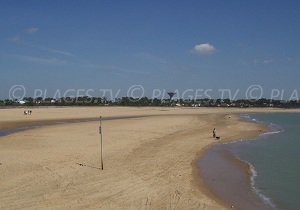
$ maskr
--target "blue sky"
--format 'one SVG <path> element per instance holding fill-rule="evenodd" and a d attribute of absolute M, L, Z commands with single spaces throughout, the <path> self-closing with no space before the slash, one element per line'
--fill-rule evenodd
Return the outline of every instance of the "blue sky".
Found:
<path fill-rule="evenodd" d="M 299 88 L 300 47 L 299 43 L 300 31 L 300 1 L 257 0 L 249 1 L 191 1 L 112 1 L 77 1 L 37 1 L 0 1 L 0 69 L 1 75 L 0 98 L 7 98 L 9 90 L 13 85 L 25 85 L 29 96 L 35 88 L 48 90 L 47 96 L 51 96 L 58 89 L 94 89 L 109 88 L 125 91 L 132 85 L 143 85 L 147 95 L 151 97 L 151 91 L 156 88 L 171 90 L 200 89 L 217 89 L 222 88 L 246 90 L 249 85 L 258 84 L 264 88 L 266 98 L 272 88 L 284 89 L 287 93 Z"/>

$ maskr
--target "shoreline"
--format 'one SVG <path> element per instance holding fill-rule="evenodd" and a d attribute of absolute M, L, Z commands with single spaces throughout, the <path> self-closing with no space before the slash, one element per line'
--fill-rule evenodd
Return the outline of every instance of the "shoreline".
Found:
<path fill-rule="evenodd" d="M 151 208 L 148 205 L 147 209 L 169 208 L 174 207 L 181 209 L 230 209 L 229 205 L 210 192 L 201 180 L 196 164 L 202 153 L 214 145 L 247 136 L 254 137 L 264 130 L 254 122 L 246 122 L 237 116 L 242 110 L 212 109 L 162 109 L 130 108 L 130 113 L 127 108 L 106 109 L 102 112 L 104 117 L 113 116 L 137 115 L 146 114 L 150 117 L 105 121 L 105 138 L 110 140 L 105 142 L 104 171 L 99 171 L 85 166 L 98 166 L 98 125 L 97 121 L 79 123 L 51 125 L 6 136 L 0 143 L 0 159 L 2 163 L 0 171 L 5 173 L 0 179 L 0 186 L 3 190 L 0 194 L 0 200 L 4 200 L 3 207 L 10 208 L 27 207 L 90 208 L 139 209 L 151 203 Z M 56 115 L 53 115 L 54 110 L 45 110 L 35 111 L 36 116 L 26 122 L 43 119 L 70 119 L 72 113 L 82 112 L 85 110 L 70 108 L 62 111 L 58 110 Z M 215 126 L 222 137 L 221 141 L 212 141 L 211 130 Z M 14 118 L 9 119 L 9 123 L 24 118 L 17 110 Z M 88 111 L 85 117 L 90 117 L 98 109 L 93 108 Z M 12 194 L 10 189 L 18 190 L 21 186 L 21 191 L 16 194 Z M 22 180 L 20 186 L 16 185 L 16 180 Z M 33 195 L 26 200 L 21 196 Z M 10 202 L 13 200 L 19 201 L 15 204 Z M 99 185 L 105 191 L 99 191 Z M 34 202 L 38 206 L 31 206 Z M 66 202 L 70 206 L 63 206 Z M 4 119 L 1 124 L 6 124 Z M 69 186 L 66 190 L 63 186 Z M 78 192 L 85 192 L 84 195 Z M 83 195 L 84 200 L 80 200 Z M 58 203 L 53 206 L 53 202 Z"/>
<path fill-rule="evenodd" d="M 194 160 L 193 165 L 195 169 L 194 172 L 194 176 L 198 176 L 199 182 L 207 187 L 204 193 L 213 198 L 222 205 L 226 206 L 228 208 L 236 208 L 245 210 L 260 209 L 273 209 L 274 207 L 272 203 L 267 203 L 268 198 L 261 194 L 257 190 L 254 186 L 254 178 L 256 175 L 255 167 L 245 160 L 243 160 L 231 151 L 225 147 L 228 144 L 232 144 L 245 141 L 255 141 L 262 135 L 269 132 L 267 125 L 257 121 L 253 121 L 242 118 L 240 113 L 238 117 L 242 121 L 255 124 L 258 126 L 258 130 L 249 135 L 241 135 L 239 138 L 231 139 L 211 145 L 209 145 L 200 152 L 198 158 Z M 209 172 L 209 177 L 204 174 L 203 170 L 211 168 L 211 165 L 226 166 L 223 171 L 216 168 L 211 171 L 214 173 Z M 225 177 L 226 182 L 230 183 L 229 186 L 225 184 L 215 184 L 214 181 Z M 234 192 L 226 191 L 221 187 L 231 189 L 236 188 Z M 215 160 L 221 157 L 222 161 L 222 164 Z M 234 199 L 242 194 L 244 194 L 244 199 L 242 195 L 239 199 Z M 237 186 L 242 184 L 243 182 L 243 189 Z M 228 173 L 227 177 L 223 174 L 220 176 L 221 173 Z M 240 180 L 240 182 L 237 184 L 237 180 Z M 200 168 L 200 164 L 204 168 Z M 231 194 L 233 196 L 227 196 Z M 237 195 L 237 191 L 239 191 Z"/>
<path fill-rule="evenodd" d="M 249 123 L 256 126 L 256 130 L 246 134 L 243 134 L 242 131 L 237 132 L 234 137 L 231 137 L 217 141 L 213 143 L 206 146 L 199 151 L 196 156 L 192 163 L 193 171 L 193 176 L 195 180 L 195 184 L 199 186 L 204 186 L 204 190 L 202 187 L 201 191 L 208 196 L 227 209 L 232 209 L 232 203 L 228 200 L 225 199 L 221 196 L 213 192 L 212 191 L 206 182 L 204 178 L 200 173 L 199 161 L 205 156 L 207 152 L 208 152 L 216 146 L 229 143 L 233 143 L 236 141 L 240 141 L 237 139 L 254 139 L 267 130 L 267 127 L 262 124 L 256 123 L 258 122 L 248 121 L 240 117 L 240 114 L 245 112 L 240 112 L 242 113 L 237 113 L 231 114 L 231 118 L 232 117 L 238 122 L 244 122 Z M 243 167 L 242 169 L 244 173 L 248 173 L 249 179 L 251 175 L 251 174 L 249 165 L 244 163 L 245 162 L 241 160 L 237 158 L 234 160 L 240 163 L 242 162 Z M 225 114 L 224 113 L 223 118 L 227 118 L 229 114 Z"/>

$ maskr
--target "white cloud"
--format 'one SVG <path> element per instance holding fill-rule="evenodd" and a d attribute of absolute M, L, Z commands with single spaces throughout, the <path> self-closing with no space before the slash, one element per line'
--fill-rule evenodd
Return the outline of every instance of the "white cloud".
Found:
<path fill-rule="evenodd" d="M 70 52 L 57 49 L 50 48 L 41 46 L 34 45 L 23 40 L 21 36 L 17 35 L 16 36 L 9 38 L 8 41 L 9 41 L 16 44 L 22 44 L 23 46 L 27 46 L 33 48 L 51 53 L 67 56 L 72 57 L 76 56 L 74 54 Z M 31 27 L 24 30 L 25 33 L 30 34 L 37 33 L 35 32 L 39 31 L 39 28 L 35 27 Z M 24 38 L 24 34 L 22 34 L 23 36 Z"/>
<path fill-rule="evenodd" d="M 22 55 L 14 55 L 14 57 L 15 57 L 19 60 L 25 62 L 40 64 L 51 64 L 58 65 L 67 64 L 67 61 L 55 58 L 45 58 L 32 56 Z"/>
<path fill-rule="evenodd" d="M 261 64 L 267 65 L 275 62 L 275 60 L 273 59 L 263 59 L 265 60 L 259 59 L 254 59 L 253 62 L 253 64 L 258 65 L 263 65 Z"/>
<path fill-rule="evenodd" d="M 25 29 L 25 32 L 28 34 L 32 34 L 37 32 L 38 30 L 39 32 L 39 28 L 35 27 L 33 27 Z"/>
<path fill-rule="evenodd" d="M 154 55 L 150 53 L 141 52 L 139 53 L 135 53 L 134 56 L 140 59 L 154 63 L 167 64 L 167 61 L 164 59 L 158 56 Z"/>
<path fill-rule="evenodd" d="M 73 53 L 57 49 L 50 48 L 41 46 L 34 45 L 30 43 L 24 42 L 24 41 L 20 44 L 24 44 L 22 45 L 29 47 L 43 51 L 45 51 L 51 53 L 67 56 L 72 57 L 76 56 Z"/>
<path fill-rule="evenodd" d="M 7 40 L 14 43 L 17 43 L 21 41 L 21 37 L 19 36 L 15 36 L 10 38 Z"/>
<path fill-rule="evenodd" d="M 266 59 L 268 60 L 264 60 L 263 63 L 265 64 L 269 64 L 274 62 L 274 60 L 272 59 Z"/>
<path fill-rule="evenodd" d="M 128 75 L 129 74 L 136 74 L 147 75 L 150 73 L 148 72 L 141 71 L 135 70 L 131 70 L 120 67 L 114 65 L 111 65 L 107 66 L 99 66 L 100 69 L 102 69 L 110 71 L 113 73 L 118 73 L 119 75 L 122 74 Z"/>
<path fill-rule="evenodd" d="M 75 55 L 69 52 L 56 49 L 41 47 L 33 46 L 41 50 L 44 50 L 49 52 L 58 54 L 66 56 L 74 57 Z"/>
<path fill-rule="evenodd" d="M 192 50 L 193 53 L 201 54 L 205 55 L 212 54 L 216 51 L 216 48 L 212 45 L 208 43 L 204 43 L 196 45 L 195 45 L 193 49 Z"/>

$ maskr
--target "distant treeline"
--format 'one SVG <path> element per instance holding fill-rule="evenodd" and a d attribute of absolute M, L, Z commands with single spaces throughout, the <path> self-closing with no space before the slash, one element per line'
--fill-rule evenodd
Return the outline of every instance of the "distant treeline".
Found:
<path fill-rule="evenodd" d="M 300 108 L 300 101 L 292 101 L 274 100 L 263 98 L 256 100 L 250 100 L 242 99 L 238 100 L 222 99 L 207 99 L 209 98 L 192 100 L 193 99 L 161 99 L 155 98 L 153 99 L 145 97 L 137 99 L 137 98 L 126 97 L 118 98 L 114 100 L 109 100 L 104 97 L 91 97 L 86 96 L 82 97 L 75 97 L 77 98 L 68 97 L 56 99 L 52 98 L 37 98 L 27 97 L 20 100 L 0 100 L 0 106 L 173 106 L 196 107 L 238 107 L 242 108 L 253 107 L 266 107 L 289 108 Z"/>

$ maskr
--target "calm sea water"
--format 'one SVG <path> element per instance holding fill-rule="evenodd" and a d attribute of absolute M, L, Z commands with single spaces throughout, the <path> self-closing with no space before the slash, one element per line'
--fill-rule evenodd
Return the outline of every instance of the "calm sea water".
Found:
<path fill-rule="evenodd" d="M 294 210 L 300 210 L 300 113 L 270 113 L 266 114 L 260 114 L 242 115 L 242 117 L 255 121 L 265 123 L 271 131 L 258 137 L 257 141 L 246 141 L 233 143 L 229 145 L 232 152 L 243 160 L 247 161 L 254 167 L 253 186 L 257 193 L 267 202 L 274 206 L 275 209 Z"/>

